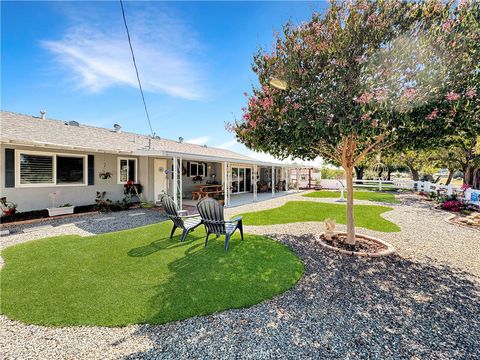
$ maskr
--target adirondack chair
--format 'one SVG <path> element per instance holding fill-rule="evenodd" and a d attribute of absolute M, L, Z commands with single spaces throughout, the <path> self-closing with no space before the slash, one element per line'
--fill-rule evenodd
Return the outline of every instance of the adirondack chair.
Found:
<path fill-rule="evenodd" d="M 193 231 L 197 227 L 202 223 L 201 217 L 198 215 L 182 216 L 178 214 L 177 208 L 175 202 L 168 196 L 166 195 L 161 198 L 161 202 L 165 211 L 167 215 L 172 221 L 174 225 L 171 232 L 170 238 L 172 238 L 176 229 L 180 227 L 183 231 L 181 241 L 184 241 L 189 232 Z"/>
<path fill-rule="evenodd" d="M 204 198 L 197 203 L 197 208 L 202 219 L 202 223 L 204 224 L 207 234 L 205 242 L 205 246 L 207 246 L 209 235 L 213 233 L 218 237 L 225 234 L 225 250 L 228 251 L 229 241 L 233 233 L 238 229 L 239 229 L 242 241 L 243 239 L 243 230 L 242 217 L 237 217 L 232 220 L 224 220 L 224 208 L 215 200 L 211 198 Z"/>

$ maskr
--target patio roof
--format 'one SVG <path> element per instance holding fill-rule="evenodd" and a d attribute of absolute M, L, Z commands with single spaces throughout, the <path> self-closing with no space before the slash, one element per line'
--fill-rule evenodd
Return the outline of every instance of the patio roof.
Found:
<path fill-rule="evenodd" d="M 103 128 L 75 123 L 51 119 L 44 119 L 34 116 L 5 111 L 1 111 L 0 124 L 1 142 L 18 145 L 47 147 L 71 150 L 127 154 L 138 156 L 178 157 L 207 161 L 220 162 L 224 161 L 269 166 L 289 166 L 285 164 L 263 162 L 235 152 L 225 149 L 204 146 L 121 131 L 117 132 L 112 129 Z"/>

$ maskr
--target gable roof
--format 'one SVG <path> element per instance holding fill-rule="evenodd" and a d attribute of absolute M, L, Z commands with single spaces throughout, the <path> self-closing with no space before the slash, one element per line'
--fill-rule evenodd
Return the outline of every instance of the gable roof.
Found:
<path fill-rule="evenodd" d="M 30 145 L 40 145 L 84 151 L 115 153 L 123 153 L 142 156 L 175 156 L 193 158 L 205 158 L 229 161 L 241 161 L 251 163 L 268 164 L 238 153 L 225 149 L 204 146 L 158 138 L 154 138 L 129 132 L 116 132 L 109 129 L 86 125 L 73 126 L 64 121 L 49 119 L 42 119 L 37 117 L 5 111 L 1 111 L 0 122 L 1 143 L 10 143 Z"/>

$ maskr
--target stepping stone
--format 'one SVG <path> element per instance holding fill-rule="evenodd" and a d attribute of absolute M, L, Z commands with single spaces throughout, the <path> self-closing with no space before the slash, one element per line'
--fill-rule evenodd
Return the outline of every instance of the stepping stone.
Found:
<path fill-rule="evenodd" d="M 6 236 L 10 234 L 10 230 L 6 229 L 8 230 L 0 230 L 0 236 Z"/>
<path fill-rule="evenodd" d="M 113 217 L 105 217 L 103 218 L 95 219 L 93 220 L 99 222 L 102 221 L 114 220 L 117 218 Z"/>
<path fill-rule="evenodd" d="M 28 233 L 43 230 L 51 229 L 54 227 L 51 225 L 45 225 L 43 226 L 39 226 L 23 229 L 23 233 Z"/>
<path fill-rule="evenodd" d="M 145 213 L 143 212 L 138 213 L 129 214 L 127 215 L 133 217 L 136 216 L 145 215 Z"/>

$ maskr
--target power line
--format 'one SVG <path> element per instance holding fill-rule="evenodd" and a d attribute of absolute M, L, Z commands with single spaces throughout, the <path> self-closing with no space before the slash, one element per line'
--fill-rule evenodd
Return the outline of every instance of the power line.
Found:
<path fill-rule="evenodd" d="M 128 39 L 129 45 L 131 52 L 133 62 L 135 69 L 139 87 L 147 119 L 151 134 L 153 137 L 155 134 L 152 127 L 150 117 L 148 111 L 146 102 L 141 82 L 139 75 L 138 69 L 132 45 L 129 31 L 126 19 L 123 2 L 122 0 L 119 0 L 120 2 L 122 13 L 124 23 Z"/>

